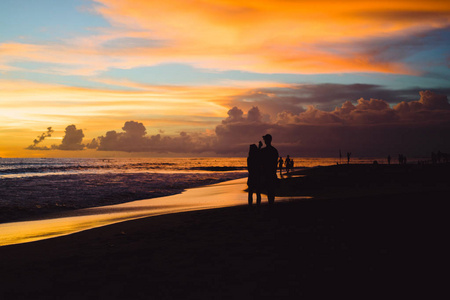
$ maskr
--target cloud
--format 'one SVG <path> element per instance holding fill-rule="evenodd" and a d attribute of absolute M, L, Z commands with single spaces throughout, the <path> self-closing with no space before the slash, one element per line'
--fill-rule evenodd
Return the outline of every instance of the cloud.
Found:
<path fill-rule="evenodd" d="M 85 145 L 81 143 L 84 137 L 83 130 L 81 129 L 77 129 L 75 125 L 70 125 L 66 127 L 65 131 L 65 135 L 63 138 L 62 142 L 59 146 L 55 146 L 56 149 L 63 150 L 83 150 L 85 146 Z"/>
<path fill-rule="evenodd" d="M 114 151 L 137 152 L 150 152 L 165 153 L 169 152 L 176 153 L 198 153 L 211 151 L 214 139 L 215 138 L 207 134 L 180 132 L 178 136 L 163 136 L 159 134 L 148 136 L 147 135 L 146 129 L 143 123 L 134 121 L 127 121 L 122 128 L 123 132 L 109 131 L 103 136 L 98 137 L 99 144 L 97 149 L 100 151 Z"/>
<path fill-rule="evenodd" d="M 335 84 L 328 83 L 324 84 L 296 84 L 284 87 L 266 88 L 261 88 L 250 90 L 229 97 L 225 97 L 217 103 L 227 107 L 232 107 L 236 106 L 241 108 L 247 110 L 254 106 L 258 106 L 261 110 L 271 114 L 272 118 L 284 111 L 288 111 L 292 113 L 297 114 L 304 112 L 306 107 L 313 105 L 318 109 L 325 111 L 332 111 L 338 106 L 347 101 L 354 101 L 361 98 L 367 99 L 382 99 L 390 105 L 398 103 L 402 101 L 408 101 L 417 95 L 417 89 L 408 89 L 392 90 L 379 85 L 369 84 Z M 450 89 L 436 89 L 436 93 L 450 94 Z"/>
<path fill-rule="evenodd" d="M 395 106 L 391 107 L 387 101 L 378 99 L 373 99 L 367 100 L 360 98 L 355 106 L 351 101 L 344 102 L 341 107 L 337 107 L 332 111 L 323 111 L 311 106 L 304 112 L 298 114 L 294 114 L 290 112 L 285 112 L 278 114 L 278 122 L 282 124 L 331 124 L 354 125 L 374 124 L 379 125 L 386 125 L 402 123 L 404 124 L 417 123 L 441 122 L 449 119 L 445 117 L 450 117 L 450 105 L 446 96 L 437 94 L 430 91 L 421 91 L 419 101 L 403 101 Z"/>
<path fill-rule="evenodd" d="M 71 124 L 65 128 L 65 134 L 60 145 L 55 145 L 55 144 L 50 147 L 46 146 L 42 147 L 38 146 L 39 143 L 43 141 L 47 137 L 51 137 L 54 131 L 52 127 L 48 127 L 46 132 L 41 134 L 38 138 L 33 141 L 33 145 L 28 146 L 26 149 L 29 150 L 83 150 L 85 147 L 85 145 L 81 143 L 84 137 L 83 129 L 77 129 L 75 125 Z M 89 143 L 92 147 L 93 142 Z"/>
<path fill-rule="evenodd" d="M 215 70 L 241 70 L 264 73 L 331 73 L 356 72 L 417 73 L 416 66 L 406 62 L 406 58 L 424 49 L 423 45 L 409 43 L 407 48 L 395 42 L 408 36 L 426 35 L 431 32 L 442 29 L 448 32 L 450 9 L 438 0 L 431 0 L 426 3 L 399 0 L 379 3 L 367 2 L 335 2 L 326 0 L 310 2 L 261 0 L 249 3 L 236 1 L 188 1 L 169 0 L 160 2 L 146 1 L 96 0 L 95 11 L 108 21 L 112 27 L 91 29 L 92 34 L 56 42 L 35 44 L 15 42 L 0 44 L 0 65 L 10 71 L 15 62 L 29 61 L 56 64 L 51 66 L 44 64 L 34 71 L 57 74 L 90 76 L 112 68 L 127 69 L 169 63 L 182 63 Z M 389 37 L 381 41 L 380 37 Z"/>
<path fill-rule="evenodd" d="M 86 146 L 87 149 L 97 149 L 99 146 L 98 140 L 95 138 L 94 138 L 90 141 L 92 142 L 87 143 Z"/>
<path fill-rule="evenodd" d="M 291 73 L 368 72 L 413 73 L 410 65 L 403 62 L 403 57 L 382 54 L 390 51 L 388 47 L 379 47 L 380 37 L 387 37 L 383 43 L 394 42 L 405 35 L 412 36 L 418 33 L 425 34 L 434 30 L 448 27 L 450 23 L 450 10 L 438 0 L 429 1 L 425 4 L 418 2 L 395 1 L 389 3 L 345 2 L 319 1 L 309 2 L 263 0 L 250 3 L 244 3 L 236 1 L 183 1 L 170 0 L 162 2 L 105 0 L 98 0 L 102 5 L 97 8 L 98 12 L 113 24 L 114 28 L 127 28 L 151 33 L 151 41 L 163 41 L 161 48 L 155 48 L 153 44 L 146 48 L 131 42 L 127 52 L 134 56 L 147 56 L 151 61 L 160 63 L 175 62 L 183 62 L 204 68 L 245 70 L 264 73 L 283 72 Z M 408 50 L 414 51 L 415 47 L 412 43 Z M 321 8 L 318 14 L 317 7 Z"/>
<path fill-rule="evenodd" d="M 46 132 L 43 133 L 34 140 L 32 145 L 29 146 L 25 149 L 30 150 L 50 150 L 50 148 L 46 146 L 42 147 L 38 146 L 38 144 L 42 142 L 45 138 L 49 137 L 53 134 L 54 130 L 53 131 L 52 127 L 48 127 Z"/>
<path fill-rule="evenodd" d="M 217 142 L 215 151 L 225 154 L 235 153 L 246 149 L 245 145 L 257 142 L 267 132 L 272 134 L 274 138 L 274 143 L 279 149 L 280 153 L 303 156 L 334 156 L 339 149 L 346 149 L 361 156 L 378 156 L 399 152 L 417 155 L 423 155 L 436 148 L 450 149 L 450 105 L 446 96 L 436 94 L 430 91 L 420 92 L 420 99 L 416 101 L 403 102 L 391 108 L 387 101 L 376 99 L 367 100 L 360 98 L 355 105 L 349 101 L 344 102 L 341 106 L 332 111 L 324 111 L 311 106 L 305 111 L 298 113 L 288 111 L 280 112 L 275 120 L 268 122 L 259 120 L 255 121 L 246 117 L 242 110 L 236 107 L 230 110 L 229 117 L 216 127 Z"/>
<path fill-rule="evenodd" d="M 178 135 L 163 135 L 158 128 L 151 129 L 138 121 L 126 121 L 120 132 L 112 130 L 86 144 L 86 148 L 102 151 L 146 152 L 159 153 L 180 153 L 188 155 L 214 154 L 221 155 L 246 155 L 249 144 L 258 143 L 264 134 L 269 133 L 273 135 L 273 143 L 278 149 L 281 155 L 302 156 L 322 156 L 335 157 L 340 149 L 345 152 L 351 152 L 356 156 L 371 156 L 378 157 L 402 153 L 408 156 L 425 155 L 432 151 L 450 152 L 450 106 L 447 96 L 428 91 L 422 91 L 418 100 L 403 101 L 395 105 L 383 99 L 369 99 L 359 98 L 356 102 L 346 101 L 330 112 L 310 106 L 298 112 L 285 110 L 272 117 L 257 106 L 252 107 L 246 111 L 236 106 L 229 109 L 228 114 L 216 127 L 214 131 L 202 131 L 192 132 L 180 131 Z M 84 135 L 81 129 L 77 130 L 74 124 L 66 127 L 66 133 L 61 145 L 52 147 L 53 149 L 76 150 L 83 149 L 82 139 Z M 160 133 L 147 134 L 152 131 Z"/>

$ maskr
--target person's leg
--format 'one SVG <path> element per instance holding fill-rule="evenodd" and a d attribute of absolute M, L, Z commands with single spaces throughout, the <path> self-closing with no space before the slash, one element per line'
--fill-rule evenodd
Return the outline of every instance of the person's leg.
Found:
<path fill-rule="evenodd" d="M 251 206 L 253 201 L 253 189 L 249 187 L 248 190 L 248 202 L 249 206 Z"/>

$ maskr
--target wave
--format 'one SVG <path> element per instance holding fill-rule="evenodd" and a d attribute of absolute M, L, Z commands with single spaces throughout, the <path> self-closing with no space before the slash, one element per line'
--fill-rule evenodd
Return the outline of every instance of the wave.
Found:
<path fill-rule="evenodd" d="M 180 193 L 185 189 L 240 178 L 247 176 L 247 172 L 194 173 L 131 173 L 77 174 L 51 175 L 39 177 L 12 178 L 0 179 L 0 223 L 36 217 L 43 215 L 69 210 L 123 203 L 131 201 L 165 196 Z"/>

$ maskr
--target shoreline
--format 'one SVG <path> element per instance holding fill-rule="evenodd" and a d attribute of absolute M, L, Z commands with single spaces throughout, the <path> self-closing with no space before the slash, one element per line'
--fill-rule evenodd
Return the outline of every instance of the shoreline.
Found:
<path fill-rule="evenodd" d="M 241 178 L 188 189 L 180 193 L 161 197 L 133 201 L 107 206 L 92 207 L 83 209 L 67 211 L 45 215 L 38 219 L 5 223 L 0 224 L 0 247 L 10 245 L 37 241 L 76 233 L 125 221 L 160 215 L 189 211 L 246 204 L 247 200 L 244 190 L 246 178 Z M 212 200 L 210 194 L 216 195 Z"/>
<path fill-rule="evenodd" d="M 125 298 L 142 299 L 154 298 L 161 299 L 223 299 L 238 298 L 289 299 L 301 297 L 314 298 L 332 297 L 371 298 L 417 296 L 429 297 L 442 296 L 445 286 L 442 274 L 447 253 L 445 236 L 449 223 L 446 206 L 449 190 L 447 182 L 448 166 L 433 166 L 423 169 L 378 168 L 351 166 L 343 168 L 328 167 L 302 171 L 306 176 L 284 180 L 285 194 L 308 193 L 317 197 L 309 200 L 276 201 L 270 208 L 264 196 L 260 209 L 244 205 L 156 216 L 118 223 L 61 237 L 23 244 L 0 247 L 0 271 L 5 299 L 22 299 L 27 297 L 35 299 L 90 299 L 94 298 L 121 299 Z M 355 186 L 360 192 L 334 196 L 333 192 Z M 398 191 L 389 194 L 394 185 Z M 334 178 L 337 171 L 341 180 Z M 372 195 L 373 189 L 381 191 Z M 367 194 L 360 193 L 365 187 Z M 378 180 L 381 171 L 384 177 Z"/>
<path fill-rule="evenodd" d="M 10 178 L 0 180 L 0 224 L 10 222 L 33 220 L 45 218 L 50 215 L 61 214 L 80 209 L 126 203 L 138 200 L 162 197 L 179 194 L 188 189 L 212 184 L 244 177 L 243 172 L 223 172 L 190 174 L 186 173 L 166 174 L 150 172 L 146 173 L 122 173 L 54 175 L 49 175 L 44 177 Z"/>
<path fill-rule="evenodd" d="M 382 297 L 388 294 L 394 297 L 440 295 L 444 286 L 440 271 L 446 271 L 441 263 L 446 254 L 443 238 L 448 224 L 443 207 L 446 198 L 435 198 L 424 207 L 423 195 L 402 199 L 396 197 L 363 199 L 359 198 L 335 200 L 278 202 L 271 210 L 265 202 L 259 210 L 240 206 L 164 215 L 123 222 L 62 237 L 24 244 L 0 247 L 0 271 L 5 299 L 22 299 L 28 297 L 35 299 L 122 299 L 126 298 L 141 299 L 155 298 L 160 299 L 224 299 L 237 298 L 290 299 L 300 297 L 317 298 L 339 296 L 369 299 Z"/>

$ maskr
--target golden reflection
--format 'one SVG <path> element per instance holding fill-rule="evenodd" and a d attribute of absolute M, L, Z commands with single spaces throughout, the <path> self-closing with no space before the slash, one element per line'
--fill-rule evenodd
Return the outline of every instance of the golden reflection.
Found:
<path fill-rule="evenodd" d="M 247 195 L 244 191 L 246 187 L 246 183 L 247 177 L 203 187 L 195 188 L 186 191 L 180 194 L 164 197 L 136 201 L 115 205 L 90 208 L 68 212 L 56 218 L 50 219 L 32 221 L 16 222 L 0 224 L 0 246 L 30 242 L 55 237 L 66 235 L 89 229 L 129 220 L 152 216 L 181 212 L 241 205 L 247 205 Z M 292 197 L 288 198 L 277 198 L 277 201 L 292 199 Z M 308 197 L 295 197 L 298 198 L 310 198 Z"/>

